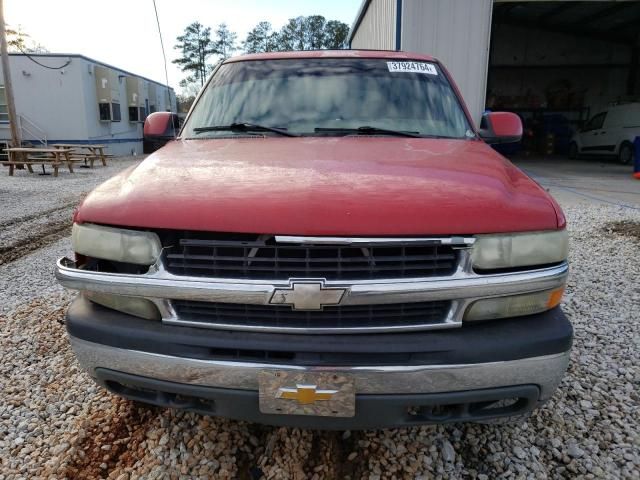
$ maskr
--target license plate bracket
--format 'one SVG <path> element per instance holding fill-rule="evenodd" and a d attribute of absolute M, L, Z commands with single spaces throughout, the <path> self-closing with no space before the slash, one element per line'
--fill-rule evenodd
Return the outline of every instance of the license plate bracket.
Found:
<path fill-rule="evenodd" d="M 259 408 L 262 413 L 273 414 L 322 416 L 333 417 L 353 417 L 355 413 L 355 386 L 353 377 L 349 374 L 328 372 L 304 372 L 277 370 L 264 370 L 259 373 Z"/>

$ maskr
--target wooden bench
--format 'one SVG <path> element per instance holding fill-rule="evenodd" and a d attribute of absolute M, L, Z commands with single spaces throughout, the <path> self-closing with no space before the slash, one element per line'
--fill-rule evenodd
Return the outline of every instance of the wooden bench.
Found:
<path fill-rule="evenodd" d="M 55 148 L 73 149 L 72 156 L 73 157 L 83 156 L 83 160 L 85 163 L 90 162 L 90 168 L 93 168 L 95 160 L 100 159 L 104 167 L 107 166 L 106 159 L 114 156 L 103 153 L 106 145 L 98 144 L 72 144 L 58 143 L 50 145 Z"/>
<path fill-rule="evenodd" d="M 43 174 L 46 174 L 44 166 L 49 164 L 54 170 L 54 177 L 58 177 L 58 170 L 60 166 L 66 164 L 70 172 L 73 173 L 73 161 L 70 156 L 71 149 L 55 148 L 38 148 L 19 147 L 5 149 L 9 156 L 9 160 L 0 163 L 9 166 L 9 175 L 13 177 L 15 166 L 26 166 L 29 172 L 33 173 L 32 165 L 42 165 Z"/>
<path fill-rule="evenodd" d="M 92 168 L 94 167 L 94 163 L 98 158 L 97 156 L 89 153 L 73 152 L 73 150 L 70 154 L 70 158 L 72 162 L 82 162 L 84 163 L 83 167 L 85 168 L 89 167 Z"/>

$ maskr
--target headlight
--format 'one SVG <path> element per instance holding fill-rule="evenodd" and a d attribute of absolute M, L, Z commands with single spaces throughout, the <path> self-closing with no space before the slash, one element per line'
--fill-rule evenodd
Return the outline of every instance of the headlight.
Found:
<path fill-rule="evenodd" d="M 544 312 L 557 306 L 561 301 L 564 291 L 564 286 L 556 289 L 539 292 L 500 297 L 477 300 L 467 310 L 464 316 L 465 321 L 487 320 L 528 315 Z"/>
<path fill-rule="evenodd" d="M 483 270 L 531 266 L 557 263 L 566 259 L 568 254 L 568 235 L 566 230 L 506 234 L 484 235 L 478 235 L 471 254 L 474 268 Z"/>
<path fill-rule="evenodd" d="M 122 295 L 107 294 L 98 292 L 84 292 L 84 295 L 93 302 L 112 309 L 135 316 L 151 320 L 160 320 L 160 314 L 154 303 L 147 299 L 143 298 L 122 296 Z"/>
<path fill-rule="evenodd" d="M 95 258 L 139 265 L 152 265 L 161 254 L 161 243 L 156 233 L 115 228 L 89 224 L 74 224 L 72 231 L 72 243 L 74 252 Z"/>

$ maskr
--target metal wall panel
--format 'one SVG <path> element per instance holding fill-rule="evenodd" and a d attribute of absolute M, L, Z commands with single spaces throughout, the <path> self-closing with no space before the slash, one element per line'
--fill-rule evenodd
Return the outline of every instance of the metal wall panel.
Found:
<path fill-rule="evenodd" d="M 395 30 L 396 22 L 396 8 L 397 0 L 371 0 L 361 21 L 353 36 L 351 43 L 351 48 L 356 49 L 360 48 L 388 50 L 395 50 L 396 44 Z"/>
<path fill-rule="evenodd" d="M 489 54 L 492 8 L 492 0 L 403 0 L 402 13 L 401 49 L 435 56 L 445 64 L 461 91 L 474 121 L 478 124 L 485 104 L 486 84 Z M 390 26 L 396 22 L 389 21 Z"/>

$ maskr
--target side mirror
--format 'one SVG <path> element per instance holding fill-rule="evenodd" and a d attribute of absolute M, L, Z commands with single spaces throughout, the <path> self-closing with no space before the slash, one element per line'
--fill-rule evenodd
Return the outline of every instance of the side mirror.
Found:
<path fill-rule="evenodd" d="M 523 132 L 523 128 L 521 120 L 519 116 L 510 112 L 488 112 L 483 115 L 479 132 L 480 137 L 488 144 L 515 143 L 521 140 Z"/>
<path fill-rule="evenodd" d="M 178 132 L 177 123 L 177 115 L 170 112 L 155 112 L 148 115 L 144 123 L 144 137 L 149 137 L 160 138 L 168 140 L 173 139 L 177 136 Z"/>

